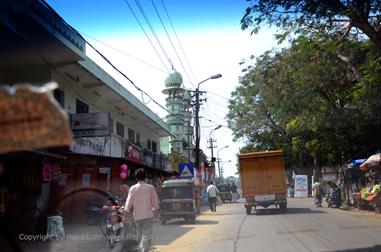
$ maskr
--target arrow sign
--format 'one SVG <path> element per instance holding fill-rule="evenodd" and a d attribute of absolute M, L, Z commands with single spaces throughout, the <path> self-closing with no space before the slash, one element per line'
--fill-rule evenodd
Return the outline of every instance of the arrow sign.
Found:
<path fill-rule="evenodd" d="M 194 176 L 194 167 L 193 163 L 179 163 L 179 178 L 193 178 Z"/>

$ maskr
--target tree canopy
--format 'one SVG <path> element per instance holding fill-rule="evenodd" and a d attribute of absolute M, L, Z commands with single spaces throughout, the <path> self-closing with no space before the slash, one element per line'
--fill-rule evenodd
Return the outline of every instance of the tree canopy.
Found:
<path fill-rule="evenodd" d="M 349 37 L 344 40 L 340 34 L 328 36 L 324 32 L 307 35 L 302 35 L 292 41 L 290 47 L 280 50 L 271 50 L 256 58 L 254 63 L 243 68 L 244 74 L 240 79 L 240 84 L 232 94 L 229 105 L 228 123 L 236 139 L 240 138 L 244 139 L 247 145 L 240 151 L 254 151 L 276 149 L 283 149 L 288 167 L 303 167 L 341 164 L 349 159 L 370 153 L 378 147 L 381 139 L 380 125 L 381 97 L 380 87 L 381 79 L 381 58 L 373 45 L 367 41 L 359 41 Z"/>
<path fill-rule="evenodd" d="M 379 51 L 381 51 L 381 1 L 377 0 L 252 0 L 247 2 L 250 2 L 245 14 L 241 20 L 241 25 L 242 29 L 246 29 L 252 26 L 253 32 L 257 32 L 263 24 L 275 25 L 285 31 L 282 36 L 277 37 L 283 40 L 287 34 L 293 33 L 297 33 L 301 30 L 305 31 L 309 30 L 311 31 L 324 29 L 327 33 L 340 31 L 343 35 L 347 35 L 353 30 L 358 30 L 365 34 L 369 38 Z"/>

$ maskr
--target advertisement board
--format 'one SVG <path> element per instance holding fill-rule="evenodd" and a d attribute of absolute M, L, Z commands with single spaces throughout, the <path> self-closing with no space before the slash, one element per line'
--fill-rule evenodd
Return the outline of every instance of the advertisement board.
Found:
<path fill-rule="evenodd" d="M 308 197 L 308 176 L 306 175 L 295 175 L 294 181 L 295 179 L 294 188 L 295 191 L 294 196 L 296 198 L 304 198 Z"/>
<path fill-rule="evenodd" d="M 110 135 L 111 130 L 110 129 L 110 112 L 99 112 L 95 113 L 73 114 L 71 116 L 71 123 L 72 131 L 75 137 L 87 137 L 102 136 L 106 136 Z"/>

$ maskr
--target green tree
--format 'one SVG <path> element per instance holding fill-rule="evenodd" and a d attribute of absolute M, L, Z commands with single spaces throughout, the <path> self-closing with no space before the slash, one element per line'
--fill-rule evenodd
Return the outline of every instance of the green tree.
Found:
<path fill-rule="evenodd" d="M 380 107 L 379 72 L 380 68 L 379 59 L 370 43 L 347 39 L 343 40 L 339 35 L 327 37 L 324 33 L 315 33 L 308 36 L 301 36 L 293 41 L 289 48 L 278 51 L 269 51 L 257 58 L 254 66 L 248 67 L 230 101 L 228 119 L 229 126 L 233 131 L 235 138 L 243 138 L 248 145 L 240 151 L 279 149 L 285 150 L 287 167 L 296 166 L 300 167 L 314 165 L 318 167 L 330 164 L 341 164 L 355 155 L 369 152 L 379 143 L 381 136 L 376 129 L 380 124 L 379 111 Z"/>

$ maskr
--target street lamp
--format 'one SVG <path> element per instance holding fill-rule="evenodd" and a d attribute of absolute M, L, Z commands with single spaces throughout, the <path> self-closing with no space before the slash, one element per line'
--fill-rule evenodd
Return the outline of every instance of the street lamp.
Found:
<path fill-rule="evenodd" d="M 200 85 L 208 80 L 213 79 L 217 79 L 223 76 L 220 74 L 215 74 L 204 80 L 198 83 L 197 87 L 195 91 L 195 125 L 196 129 L 195 132 L 196 136 L 195 149 L 195 166 L 198 170 L 200 161 L 199 160 L 199 152 L 200 146 L 199 148 L 200 143 L 199 124 L 199 116 L 200 102 L 205 101 L 204 99 L 200 100 L 200 95 L 201 95 L 206 92 L 202 91 L 199 91 L 199 87 Z"/>
<path fill-rule="evenodd" d="M 227 144 L 226 146 L 225 146 L 221 148 L 217 151 L 217 159 L 218 167 L 219 177 L 221 177 L 220 162 L 219 157 L 219 153 L 220 151 L 229 147 Z"/>
<path fill-rule="evenodd" d="M 223 125 L 219 125 L 211 131 L 209 135 L 210 146 L 211 150 L 211 162 L 214 162 L 213 151 L 214 148 L 213 143 L 213 139 L 211 137 L 212 132 L 221 128 L 222 126 Z"/>
<path fill-rule="evenodd" d="M 223 164 L 232 162 L 232 160 L 227 160 L 229 161 L 222 162 L 221 167 L 221 173 L 223 177 Z"/>

